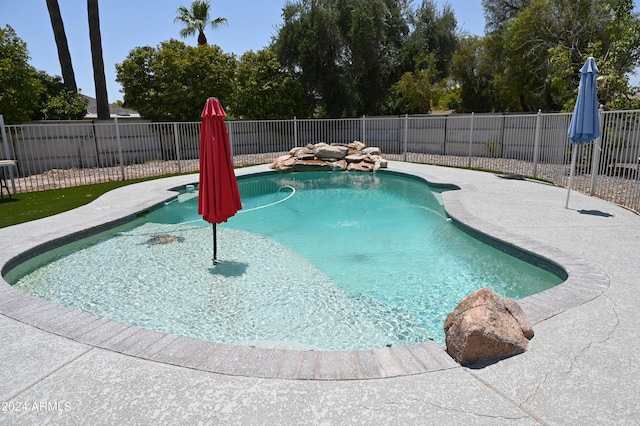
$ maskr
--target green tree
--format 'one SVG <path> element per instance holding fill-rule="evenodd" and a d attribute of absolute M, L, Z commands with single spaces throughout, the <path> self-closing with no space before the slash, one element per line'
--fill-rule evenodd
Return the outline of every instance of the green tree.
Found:
<path fill-rule="evenodd" d="M 18 124 L 31 120 L 54 120 L 81 119 L 86 115 L 87 99 L 63 84 L 60 77 L 52 77 L 42 71 L 36 71 L 28 62 L 29 58 L 26 43 L 19 39 L 14 30 L 7 25 L 4 29 L 0 28 L 0 112 L 7 124 Z"/>
<path fill-rule="evenodd" d="M 401 71 L 398 67 L 399 54 L 407 27 L 403 14 L 405 2 L 377 0 L 354 0 L 349 8 L 351 12 L 347 15 L 349 19 L 342 19 L 348 24 L 342 30 L 345 34 L 347 56 L 344 63 L 345 73 L 346 92 L 348 96 L 345 111 L 346 115 L 380 114 L 390 87 L 398 80 Z"/>
<path fill-rule="evenodd" d="M 461 87 L 452 78 L 440 80 L 433 89 L 433 97 L 432 104 L 434 109 L 441 110 L 461 110 L 462 106 Z"/>
<path fill-rule="evenodd" d="M 453 56 L 458 47 L 459 42 L 456 33 L 457 21 L 450 5 L 445 5 L 441 12 L 438 12 L 435 2 L 431 0 L 425 0 L 415 12 L 408 17 L 411 31 L 402 48 L 402 52 L 404 64 L 404 71 L 412 71 L 417 68 L 423 70 L 431 65 L 435 66 L 436 74 L 432 77 L 441 80 L 447 78 L 450 74 Z"/>
<path fill-rule="evenodd" d="M 287 70 L 298 75 L 307 92 L 317 99 L 319 110 L 332 117 L 380 113 L 390 87 L 400 78 L 400 49 L 408 30 L 405 16 L 407 1 L 378 0 L 302 0 L 297 2 L 287 3 L 283 9 L 284 23 L 274 40 L 272 47 Z"/>
<path fill-rule="evenodd" d="M 434 0 L 423 0 L 415 10 L 407 0 L 300 0 L 287 3 L 283 9 L 284 23 L 276 36 L 272 45 L 285 69 L 296 74 L 309 94 L 315 98 L 318 105 L 317 114 L 333 117 L 404 112 L 404 108 L 415 101 L 407 99 L 409 86 L 425 78 L 425 73 L 429 66 L 428 80 L 446 80 L 450 72 L 453 54 L 457 45 L 455 17 L 449 5 L 438 13 Z M 399 90 L 403 92 L 402 99 L 398 99 Z"/>
<path fill-rule="evenodd" d="M 621 105 L 623 99 L 630 99 L 631 89 L 628 85 L 628 76 L 639 63 L 640 33 L 638 17 L 633 14 L 633 0 L 578 0 L 574 1 L 550 0 L 512 1 L 516 5 L 505 13 L 499 11 L 508 0 L 484 0 L 484 5 L 489 19 L 486 27 L 492 29 L 484 45 L 487 52 L 486 56 L 495 71 L 491 85 L 499 107 L 506 110 L 520 111 L 569 109 L 574 101 L 579 79 L 578 71 L 589 55 L 594 56 L 601 68 L 601 82 L 600 101 L 610 105 Z"/>
<path fill-rule="evenodd" d="M 449 104 L 454 104 L 459 108 L 459 102 L 449 102 L 444 99 L 450 97 L 446 94 L 452 90 L 456 92 L 451 99 L 459 99 L 459 90 L 453 88 L 449 83 L 448 78 L 451 72 L 452 59 L 458 45 L 456 34 L 457 23 L 453 11 L 447 4 L 439 14 L 435 2 L 429 0 L 425 0 L 415 12 L 408 15 L 407 19 L 410 27 L 410 32 L 401 47 L 402 67 L 405 72 L 399 80 L 393 86 L 387 97 L 385 113 L 390 114 L 413 113 L 427 113 L 436 108 L 450 108 Z"/>
<path fill-rule="evenodd" d="M 504 59 L 504 66 L 497 75 L 494 87 L 504 109 L 512 111 L 533 111 L 538 109 L 557 110 L 559 106 L 552 102 L 552 96 L 549 90 L 549 62 L 547 58 L 547 51 L 552 46 L 547 43 L 552 41 L 540 32 L 539 28 L 550 24 L 547 0 L 534 0 L 531 4 L 519 13 L 507 26 L 502 37 L 502 50 L 508 53 Z"/>
<path fill-rule="evenodd" d="M 307 92 L 316 97 L 319 107 L 324 109 L 329 116 L 338 117 L 342 115 L 345 107 L 344 102 L 347 96 L 343 83 L 344 77 L 343 73 L 344 63 L 340 60 L 339 55 L 343 50 L 344 42 L 338 27 L 338 10 L 325 5 L 323 1 L 315 1 L 306 0 L 296 3 L 287 3 L 283 9 L 284 25 L 280 28 L 273 47 L 285 69 L 298 75 Z"/>
<path fill-rule="evenodd" d="M 428 64 L 425 66 L 417 66 L 415 72 L 406 72 L 392 88 L 390 97 L 395 99 L 395 105 L 393 100 L 388 101 L 388 105 L 393 105 L 393 109 L 397 113 L 423 114 L 428 113 L 433 109 L 435 97 L 434 89 L 437 81 L 436 56 L 432 53 L 425 58 L 418 61 L 421 64 Z"/>
<path fill-rule="evenodd" d="M 482 0 L 482 4 L 485 12 L 485 28 L 487 33 L 492 34 L 499 34 L 503 33 L 507 24 L 515 18 L 530 4 L 531 0 Z"/>
<path fill-rule="evenodd" d="M 236 88 L 233 105 L 230 109 L 230 113 L 236 118 L 251 119 L 282 119 L 296 117 L 309 117 L 313 111 L 312 104 L 300 82 L 296 80 L 294 75 L 283 70 L 275 54 L 269 50 L 261 50 L 257 52 L 250 51 L 243 54 L 237 66 L 236 79 Z"/>
<path fill-rule="evenodd" d="M 224 54 L 220 48 L 214 45 L 188 46 L 178 40 L 170 40 L 160 44 L 158 48 L 146 47 L 138 47 L 132 50 L 124 61 L 116 66 L 117 75 L 116 80 L 122 85 L 124 93 L 124 106 L 138 110 L 144 118 L 162 121 L 199 121 L 203 106 L 208 97 L 217 96 L 225 106 L 231 103 L 233 97 L 236 60 L 233 55 Z"/>
<path fill-rule="evenodd" d="M 173 22 L 181 22 L 186 26 L 180 32 L 181 37 L 186 38 L 198 34 L 198 45 L 207 45 L 207 39 L 204 33 L 205 28 L 210 25 L 214 29 L 220 25 L 227 23 L 227 19 L 219 17 L 210 22 L 210 12 L 211 6 L 209 0 L 196 0 L 191 3 L 190 10 L 181 5 L 177 11 L 177 15 Z"/>
<path fill-rule="evenodd" d="M 90 41 L 93 70 L 97 109 L 97 115 L 99 120 L 106 120 L 110 118 L 107 88 L 104 65 L 99 16 L 99 9 L 98 0 L 87 0 L 88 17 Z"/>
<path fill-rule="evenodd" d="M 491 61 L 487 60 L 487 53 L 486 44 L 490 39 L 490 37 L 481 38 L 476 36 L 462 37 L 459 41 L 459 47 L 453 56 L 451 77 L 459 84 L 460 108 L 464 111 L 473 111 L 484 112 L 491 111 L 494 105 L 494 98 L 492 92 L 492 81 L 494 74 L 493 70 L 491 66 Z"/>
<path fill-rule="evenodd" d="M 392 96 L 397 99 L 397 104 L 393 106 L 396 110 L 411 114 L 420 114 L 429 113 L 432 108 L 432 85 L 430 75 L 430 71 L 426 70 L 420 70 L 413 73 L 407 72 L 401 78 L 393 87 Z"/>
<path fill-rule="evenodd" d="M 438 78 L 437 59 L 435 54 L 431 53 L 426 60 L 429 65 L 424 69 L 418 69 L 413 72 L 406 72 L 393 87 L 388 102 L 390 113 L 426 114 L 435 109 L 444 110 L 461 109 L 461 90 L 451 78 L 442 79 Z"/>
<path fill-rule="evenodd" d="M 39 98 L 38 110 L 32 115 L 31 119 L 36 120 L 80 120 L 84 118 L 87 113 L 88 98 L 72 90 L 62 82 L 60 77 L 53 77 L 47 74 L 43 71 L 38 71 L 37 76 L 45 90 L 42 93 Z"/>
<path fill-rule="evenodd" d="M 18 124 L 30 120 L 38 108 L 38 99 L 44 89 L 38 78 L 35 68 L 28 64 L 29 57 L 26 44 L 16 34 L 12 27 L 0 28 L 0 112 L 3 116 L 6 124 Z"/>
<path fill-rule="evenodd" d="M 607 36 L 596 42 L 589 43 L 586 54 L 574 64 L 581 66 L 589 55 L 598 58 L 599 76 L 598 80 L 599 86 L 598 94 L 600 103 L 611 109 L 637 109 L 640 105 L 636 95 L 638 89 L 629 85 L 629 77 L 640 64 L 640 20 L 634 11 L 634 1 L 629 0 L 611 2 L 611 19 L 608 19 L 603 33 Z M 573 110 L 577 93 L 576 85 L 574 88 L 574 95 L 565 104 L 565 109 Z M 577 71 L 573 81 L 577 83 Z"/>
<path fill-rule="evenodd" d="M 62 76 L 65 85 L 73 92 L 77 92 L 77 87 L 66 35 L 62 18 L 60 11 L 59 5 L 57 0 L 46 0 L 58 53 L 59 60 L 61 68 Z"/>

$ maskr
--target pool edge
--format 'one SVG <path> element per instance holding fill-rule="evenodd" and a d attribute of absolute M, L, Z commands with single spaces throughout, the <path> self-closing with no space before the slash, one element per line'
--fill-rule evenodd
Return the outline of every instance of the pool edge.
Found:
<path fill-rule="evenodd" d="M 370 379 L 404 376 L 460 367 L 441 347 L 432 342 L 416 345 L 356 351 L 302 351 L 267 349 L 202 341 L 127 325 L 70 309 L 29 295 L 13 288 L 3 278 L 0 282 L 0 314 L 51 333 L 88 345 L 148 360 L 222 374 L 251 377 L 309 380 L 347 380 Z M 456 195 L 460 191 L 450 191 L 443 197 L 445 208 L 450 216 L 461 223 L 500 241 L 528 251 L 559 265 L 568 273 L 568 280 L 550 289 L 519 300 L 530 321 L 535 324 L 598 297 L 609 287 L 609 277 L 601 269 L 587 261 L 492 225 L 470 214 Z M 59 238 L 67 238 L 76 232 L 88 232 L 96 226 L 96 218 L 92 217 L 83 225 L 76 224 L 74 232 L 51 232 L 10 245 L 8 252 L 0 254 L 0 270 L 4 271 L 16 259 Z M 197 179 L 197 174 L 137 184 L 153 188 L 146 209 L 173 197 L 169 189 L 192 183 Z M 405 163 L 392 162 L 393 172 L 415 175 L 431 183 L 440 184 L 417 169 L 421 166 L 402 167 Z M 137 202 L 126 212 L 116 213 L 109 223 L 136 215 L 145 209 L 143 202 Z M 238 176 L 260 173 L 270 173 L 266 165 L 235 170 Z M 100 197 L 86 209 L 94 208 L 97 201 L 113 202 L 114 193 L 126 192 L 121 189 L 110 192 L 104 200 Z M 74 213 L 62 213 L 45 222 L 53 222 Z M 166 185 L 168 180 L 185 183 Z"/>

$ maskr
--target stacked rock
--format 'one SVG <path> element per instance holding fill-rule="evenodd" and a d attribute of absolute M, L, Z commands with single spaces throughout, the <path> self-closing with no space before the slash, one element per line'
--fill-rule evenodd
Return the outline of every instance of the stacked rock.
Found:
<path fill-rule="evenodd" d="M 355 141 L 349 144 L 328 144 L 321 142 L 303 147 L 296 147 L 291 149 L 288 154 L 279 157 L 271 164 L 270 168 L 278 172 L 303 171 L 361 171 L 370 172 L 387 167 L 387 161 L 382 158 L 380 149 L 376 147 L 368 147 L 360 141 Z"/>

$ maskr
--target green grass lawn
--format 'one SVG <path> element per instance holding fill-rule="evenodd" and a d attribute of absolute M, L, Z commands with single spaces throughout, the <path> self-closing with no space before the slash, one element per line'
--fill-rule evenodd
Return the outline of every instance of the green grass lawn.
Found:
<path fill-rule="evenodd" d="M 35 192 L 13 194 L 11 199 L 4 193 L 4 198 L 0 199 L 0 228 L 9 226 L 57 214 L 86 204 L 94 200 L 101 195 L 113 189 L 134 183 L 158 178 L 147 178 L 103 183 L 83 186 Z"/>

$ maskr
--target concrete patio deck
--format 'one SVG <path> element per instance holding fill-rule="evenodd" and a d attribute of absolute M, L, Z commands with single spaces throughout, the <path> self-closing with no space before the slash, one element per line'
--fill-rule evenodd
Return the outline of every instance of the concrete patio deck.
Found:
<path fill-rule="evenodd" d="M 564 209 L 566 189 L 529 181 L 501 179 L 490 173 L 392 162 L 389 169 L 423 176 L 431 182 L 456 184 L 461 190 L 444 193 L 445 208 L 454 219 L 508 242 L 551 258 L 569 270 L 570 278 L 561 290 L 521 301 L 536 333 L 526 353 L 479 368 L 463 368 L 436 351 L 430 359 L 439 360 L 434 368 L 428 368 L 429 361 L 417 362 L 414 372 L 400 361 L 397 353 L 385 352 L 372 355 L 370 367 L 377 375 L 361 374 L 367 368 L 355 361 L 362 377 L 380 378 L 343 380 L 313 380 L 322 367 L 311 367 L 306 377 L 304 355 L 300 355 L 293 373 L 287 379 L 224 374 L 149 360 L 149 353 L 159 353 L 174 340 L 160 336 L 139 339 L 131 355 L 114 351 L 78 332 L 90 316 L 84 314 L 50 323 L 57 308 L 21 295 L 0 281 L 0 424 L 192 424 L 472 424 L 632 424 L 640 422 L 640 404 L 636 397 L 639 380 L 640 343 L 635 332 L 640 321 L 640 216 L 609 203 L 572 191 L 569 209 Z M 3 268 L 16 255 L 53 239 L 142 211 L 170 196 L 165 189 L 197 181 L 197 175 L 158 180 L 124 187 L 72 212 L 0 230 L 0 264 Z M 114 330 L 117 326 L 94 321 L 89 330 Z M 264 166 L 236 170 L 240 174 L 267 170 Z M 52 326 L 77 321 L 76 329 Z"/>

